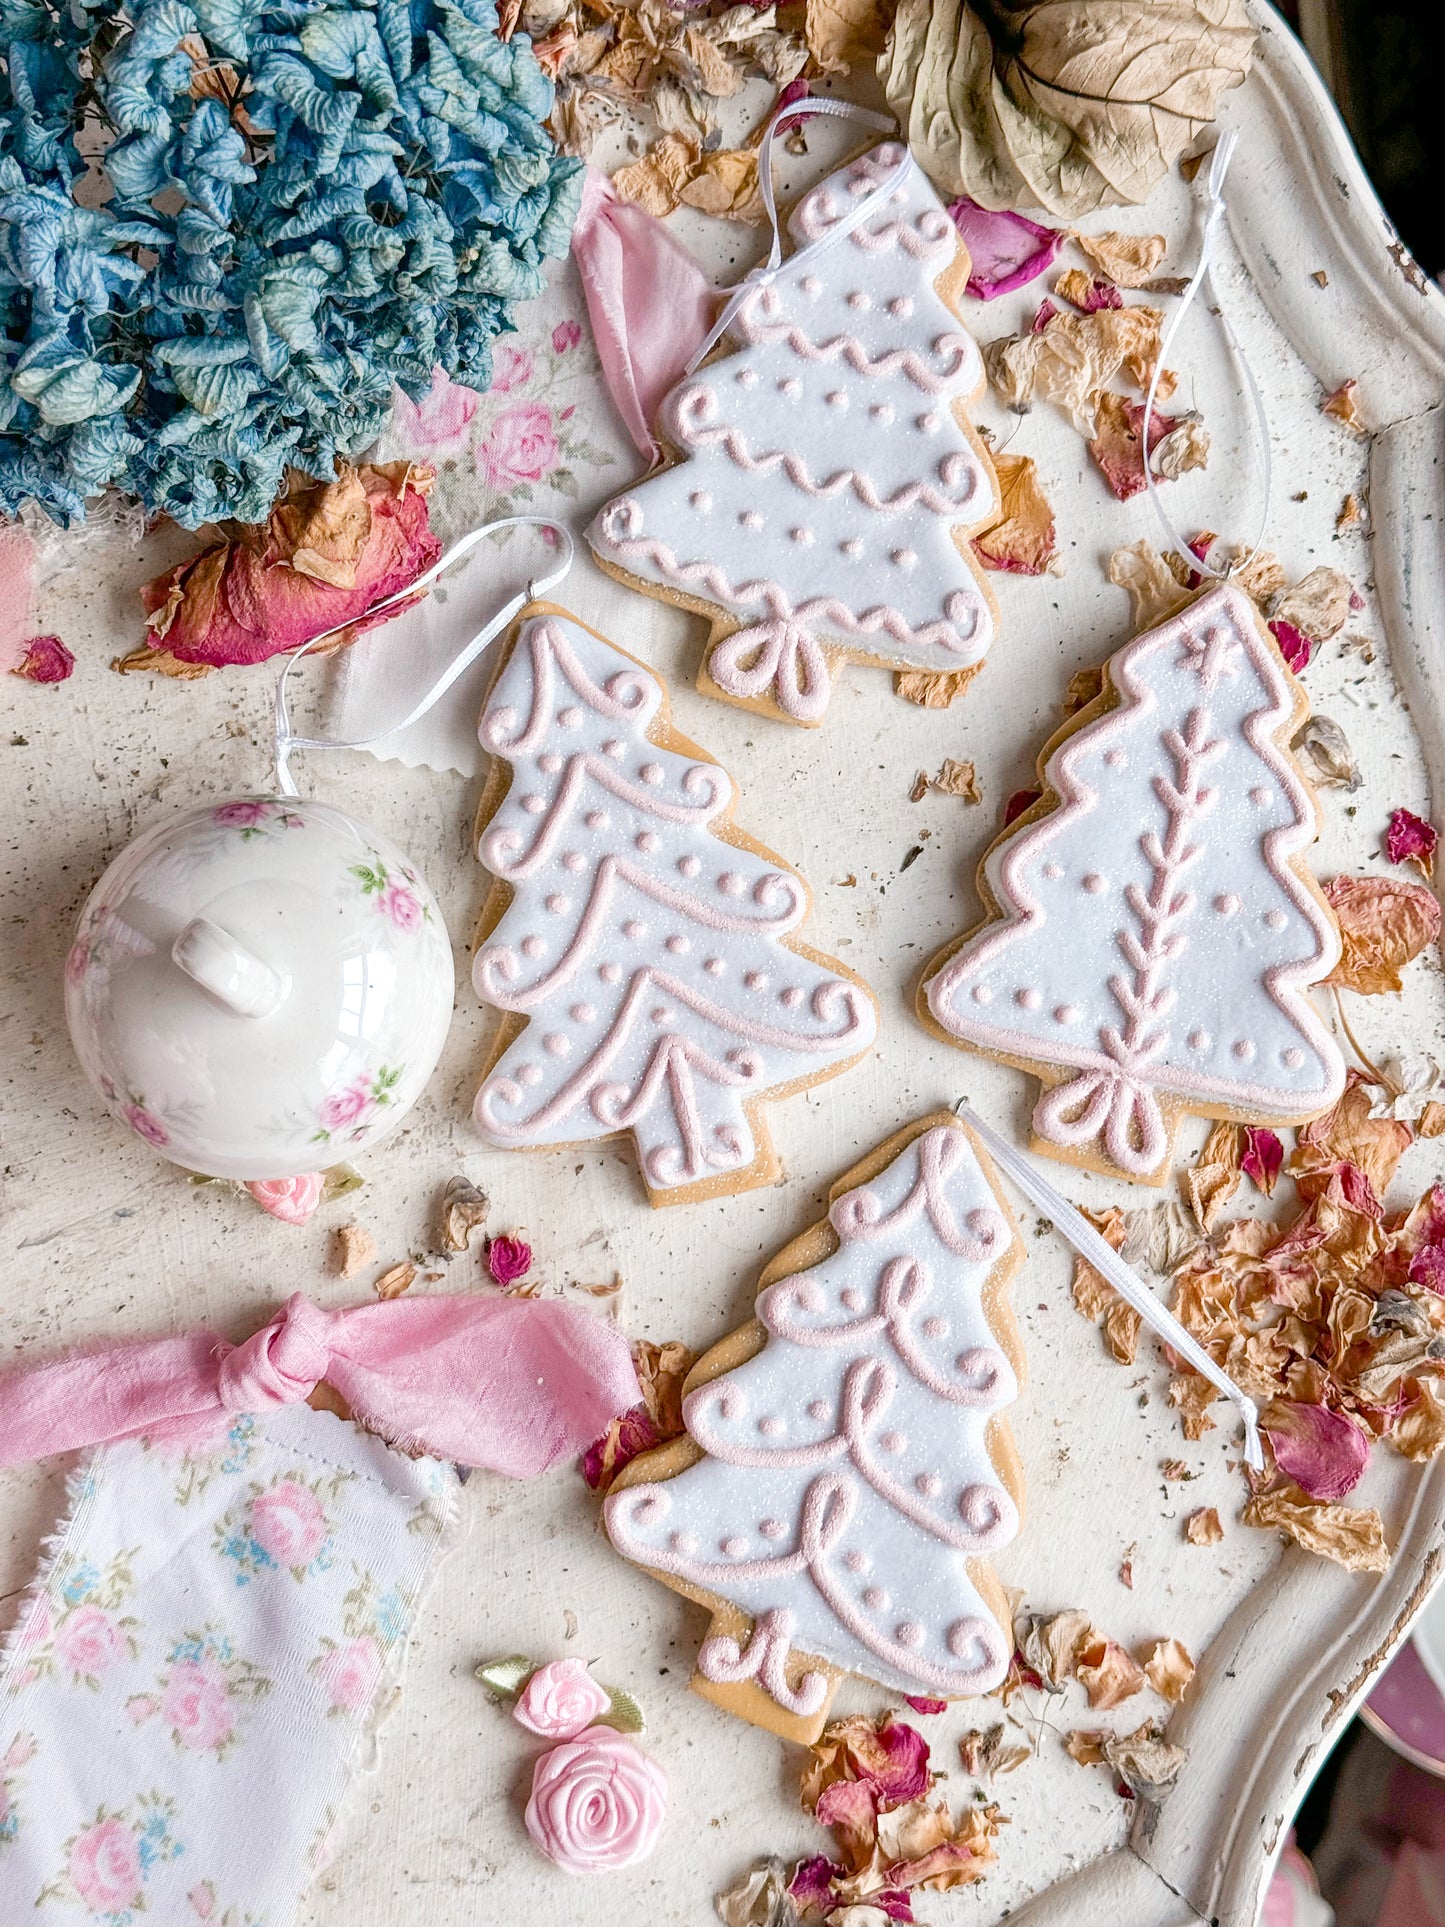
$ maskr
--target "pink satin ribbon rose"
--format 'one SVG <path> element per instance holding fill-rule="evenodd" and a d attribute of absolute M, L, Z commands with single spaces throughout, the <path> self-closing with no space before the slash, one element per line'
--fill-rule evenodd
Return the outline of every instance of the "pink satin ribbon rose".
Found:
<path fill-rule="evenodd" d="M 530 1676 L 513 1709 L 515 1720 L 531 1731 L 547 1739 L 569 1740 L 577 1737 L 608 1710 L 611 1696 L 592 1677 L 580 1659 L 565 1659 L 544 1664 Z"/>
<path fill-rule="evenodd" d="M 537 1762 L 525 1818 L 528 1832 L 539 1849 L 566 1873 L 577 1875 L 620 1869 L 643 1860 L 656 1848 L 666 1814 L 669 1781 L 662 1767 L 624 1736 L 609 1729 L 594 1728 L 542 1755 Z"/>

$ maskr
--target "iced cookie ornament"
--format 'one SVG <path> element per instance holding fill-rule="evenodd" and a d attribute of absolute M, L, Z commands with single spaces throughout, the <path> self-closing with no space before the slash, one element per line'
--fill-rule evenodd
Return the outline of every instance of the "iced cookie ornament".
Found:
<path fill-rule="evenodd" d="M 930 964 L 919 994 L 920 1015 L 941 1036 L 1039 1075 L 1046 1088 L 1032 1115 L 1036 1149 L 1156 1184 L 1167 1178 L 1178 1124 L 1185 1112 L 1269 1124 L 1300 1124 L 1328 1108 L 1344 1088 L 1341 1053 L 1308 997 L 1339 957 L 1337 925 L 1303 858 L 1317 831 L 1316 803 L 1287 746 L 1308 711 L 1307 699 L 1246 595 L 1227 584 L 1213 589 L 1109 658 L 1102 695 L 1044 746 L 1039 765 L 1044 795 L 985 853 L 978 880 L 987 920 Z"/>
<path fill-rule="evenodd" d="M 697 367 L 665 398 L 658 426 L 675 462 L 606 505 L 587 534 L 600 565 L 632 585 L 710 615 L 714 626 L 699 685 L 704 691 L 797 724 L 818 724 L 826 710 L 837 665 L 847 657 L 896 670 L 963 672 L 980 665 L 993 639 L 997 611 L 972 559 L 967 537 L 998 513 L 994 470 L 965 412 L 984 385 L 981 359 L 957 312 L 970 261 L 950 218 L 904 145 L 885 142 L 832 175 L 803 197 L 787 220 L 795 251 L 783 262 L 775 212 L 773 257 L 735 292 L 702 352 L 720 338 L 732 350 Z M 804 100 L 781 111 L 784 117 L 843 110 L 878 127 L 888 123 L 831 101 Z M 760 157 L 760 182 L 772 213 L 771 128 Z"/>
<path fill-rule="evenodd" d="M 299 798 L 288 760 L 297 747 L 367 747 L 298 736 L 290 728 L 286 679 L 304 649 L 289 658 L 277 689 L 276 790 L 214 801 L 142 832 L 107 868 L 83 909 L 66 968 L 66 1017 L 81 1066 L 114 1115 L 164 1156 L 195 1172 L 249 1183 L 316 1172 L 379 1143 L 401 1121 L 431 1078 L 449 1028 L 455 985 L 451 946 L 436 899 L 414 865 L 390 839 L 332 805 Z M 527 600 L 524 593 L 496 612 L 407 718 L 409 723 L 431 706 Z M 523 517 L 470 532 L 421 578 L 367 613 L 373 617 L 419 594 L 497 527 L 542 520 Z M 561 545 L 561 563 L 546 576 L 548 586 L 565 574 L 573 550 L 566 531 L 546 522 Z"/>
<path fill-rule="evenodd" d="M 854 1672 L 897 1692 L 957 1698 L 991 1691 L 1005 1675 L 1013 1647 L 1006 1602 L 987 1557 L 1018 1533 L 1024 1484 L 1003 1410 L 1016 1398 L 1025 1367 L 1021 1343 L 1005 1293 L 1023 1244 L 974 1136 L 951 1112 L 918 1121 L 889 1139 L 834 1187 L 828 1218 L 779 1253 L 763 1272 L 754 1321 L 704 1354 L 686 1382 L 683 1410 L 688 1436 L 642 1457 L 623 1471 L 606 1503 L 606 1525 L 615 1549 L 715 1615 L 692 1682 L 700 1694 L 791 1739 L 816 1738 L 841 1676 Z"/>
<path fill-rule="evenodd" d="M 631 1134 L 652 1203 L 676 1202 L 771 1181 L 778 1168 L 757 1105 L 837 1073 L 866 1053 L 876 1035 L 877 1010 L 869 988 L 842 965 L 796 941 L 811 903 L 804 879 L 731 821 L 736 789 L 726 771 L 671 728 L 664 684 L 646 666 L 557 607 L 539 603 L 525 611 L 498 669 L 481 721 L 481 741 L 494 760 L 479 812 L 479 856 L 496 880 L 484 909 L 473 975 L 478 995 L 503 1013 L 473 1112 L 480 1132 L 497 1146 L 537 1148 Z"/>

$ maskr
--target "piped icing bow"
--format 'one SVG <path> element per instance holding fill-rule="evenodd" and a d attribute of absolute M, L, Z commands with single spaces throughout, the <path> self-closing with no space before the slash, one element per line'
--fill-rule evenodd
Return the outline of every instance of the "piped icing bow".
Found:
<path fill-rule="evenodd" d="M 230 1412 L 255 1412 L 305 1401 L 323 1380 L 340 1394 L 357 1420 L 403 1449 L 515 1477 L 530 1477 L 585 1447 L 641 1398 L 629 1347 L 615 1327 L 564 1303 L 482 1296 L 417 1297 L 327 1311 L 297 1293 L 253 1336 L 236 1346 L 212 1332 L 114 1345 L 0 1377 L 0 1465 L 17 1465 L 53 1454 L 149 1434 L 177 1436 Z"/>

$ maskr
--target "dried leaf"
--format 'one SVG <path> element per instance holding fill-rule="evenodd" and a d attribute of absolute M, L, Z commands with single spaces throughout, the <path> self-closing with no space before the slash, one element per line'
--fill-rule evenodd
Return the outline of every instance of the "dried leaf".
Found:
<path fill-rule="evenodd" d="M 990 1785 L 997 1776 L 1014 1771 L 1032 1756 L 1028 1745 L 1006 1741 L 1006 1725 L 1001 1721 L 985 1729 L 972 1729 L 960 1737 L 959 1752 L 964 1771 L 974 1779 Z"/>
<path fill-rule="evenodd" d="M 398 1298 L 408 1290 L 417 1277 L 418 1267 L 411 1262 L 403 1261 L 389 1267 L 378 1276 L 373 1285 L 376 1296 L 380 1301 L 388 1301 Z"/>
<path fill-rule="evenodd" d="M 1138 631 L 1154 628 L 1189 602 L 1191 598 L 1171 572 L 1165 560 L 1148 540 L 1141 540 L 1113 551 L 1107 566 L 1108 581 L 1125 590 L 1131 601 L 1131 626 Z"/>
<path fill-rule="evenodd" d="M 448 1253 L 459 1253 L 467 1250 L 472 1232 L 484 1225 L 490 1208 L 487 1195 L 463 1175 L 457 1174 L 447 1182 L 441 1197 L 439 1211 L 439 1250 Z"/>
<path fill-rule="evenodd" d="M 893 10 L 887 0 L 806 0 L 804 37 L 809 51 L 818 67 L 825 72 L 845 72 L 860 60 L 874 60 L 883 50 Z"/>
<path fill-rule="evenodd" d="M 946 194 L 966 193 L 987 207 L 1037 205 L 1070 219 L 1121 201 L 1141 203 L 1198 133 L 1214 119 L 1219 94 L 1242 81 L 1249 65 L 1256 32 L 1240 0 L 1182 0 L 1165 8 L 1139 0 L 1092 0 L 1086 14 L 1070 8 L 1019 6 L 992 12 L 953 0 L 902 0 L 879 70 L 889 101 L 921 164 Z"/>
<path fill-rule="evenodd" d="M 1098 272 L 1121 288 L 1142 288 L 1155 275 L 1167 252 L 1167 241 L 1164 235 L 1136 235 L 1110 231 L 1095 235 L 1075 234 L 1075 243 Z"/>
<path fill-rule="evenodd" d="M 1221 1542 L 1225 1535 L 1217 1509 L 1213 1507 L 1198 1508 L 1190 1514 L 1185 1524 L 1185 1535 L 1189 1543 L 1198 1546 L 1210 1546 Z"/>
<path fill-rule="evenodd" d="M 1091 1709 L 1109 1710 L 1141 1691 L 1145 1682 L 1143 1671 L 1125 1649 L 1112 1640 L 1096 1637 L 1077 1654 L 1076 1676 L 1087 1692 Z"/>
<path fill-rule="evenodd" d="M 1141 1656 L 1144 1674 L 1151 1688 L 1170 1704 L 1178 1704 L 1183 1700 L 1194 1678 L 1196 1666 L 1186 1647 L 1176 1638 L 1156 1640 Z"/>
<path fill-rule="evenodd" d="M 1421 885 L 1391 878 L 1340 876 L 1330 879 L 1323 888 L 1340 928 L 1343 955 L 1325 982 L 1369 996 L 1403 989 L 1402 969 L 1440 936 L 1441 906 L 1435 894 Z"/>
<path fill-rule="evenodd" d="M 1321 403 L 1321 411 L 1337 420 L 1352 433 L 1363 437 L 1368 431 L 1359 411 L 1357 396 L 1358 384 L 1352 377 L 1325 396 Z"/>
<path fill-rule="evenodd" d="M 959 797 L 967 803 L 977 804 L 983 801 L 974 763 L 970 762 L 945 758 L 931 786 L 945 794 Z"/>
<path fill-rule="evenodd" d="M 1302 758 L 1308 775 L 1316 787 L 1338 787 L 1353 792 L 1360 788 L 1363 780 L 1344 732 L 1336 722 L 1321 714 L 1312 714 L 1292 739 L 1291 747 Z"/>
<path fill-rule="evenodd" d="M 1040 482 L 1036 463 L 1031 457 L 1005 454 L 993 458 L 999 485 L 1000 511 L 998 518 L 973 538 L 973 548 L 986 568 L 1031 576 L 1042 574 L 1055 557 L 1056 535 L 1053 511 Z"/>
<path fill-rule="evenodd" d="M 1308 1552 L 1334 1560 L 1351 1571 L 1381 1573 L 1387 1569 L 1390 1557 L 1379 1512 L 1373 1508 L 1356 1508 L 1311 1500 L 1295 1486 L 1257 1496 L 1249 1501 L 1242 1515 L 1245 1523 L 1264 1529 L 1278 1529 Z"/>
<path fill-rule="evenodd" d="M 1351 612 L 1353 589 L 1347 577 L 1335 569 L 1320 566 L 1277 597 L 1270 611 L 1271 617 L 1289 623 L 1316 643 L 1330 640 L 1342 630 Z"/>
<path fill-rule="evenodd" d="M 1219 1121 L 1213 1125 L 1195 1166 L 1184 1174 L 1182 1185 L 1186 1199 L 1202 1231 L 1208 1233 L 1223 1207 L 1232 1199 L 1240 1184 L 1245 1141 L 1239 1127 L 1229 1121 Z"/>
<path fill-rule="evenodd" d="M 333 1233 L 331 1258 L 332 1268 L 336 1275 L 344 1279 L 354 1277 L 377 1258 L 377 1243 L 372 1233 L 355 1222 L 338 1227 Z"/>

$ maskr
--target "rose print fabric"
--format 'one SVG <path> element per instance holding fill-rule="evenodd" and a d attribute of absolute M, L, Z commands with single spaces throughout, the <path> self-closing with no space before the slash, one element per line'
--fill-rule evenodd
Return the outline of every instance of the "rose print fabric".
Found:
<path fill-rule="evenodd" d="M 493 387 L 483 396 L 437 377 L 430 394 L 414 405 L 401 396 L 376 460 L 422 460 L 438 471 L 429 503 L 431 525 L 446 546 L 490 520 L 530 512 L 583 522 L 645 467 L 607 391 L 575 261 L 554 264 L 545 293 L 517 308 L 518 330 L 495 344 Z M 339 654 L 326 722 L 327 734 L 346 740 L 369 738 L 404 716 L 496 608 L 552 558 L 538 530 L 505 531 L 444 577 L 426 598 Z M 406 763 L 476 774 L 482 762 L 475 726 L 493 663 L 488 650 L 428 715 L 384 741 L 374 753 Z"/>
<path fill-rule="evenodd" d="M 229 1927 L 288 1927 L 326 1850 L 361 1725 L 395 1664 L 455 1510 L 455 1474 L 432 1459 L 410 1460 L 334 1416 L 297 1406 L 258 1417 L 228 1415 L 205 1439 L 129 1441 L 97 1452 L 73 1479 L 70 1514 L 12 1632 L 0 1676 L 0 1922 L 62 1927 L 177 1927 L 203 1920 Z"/>

